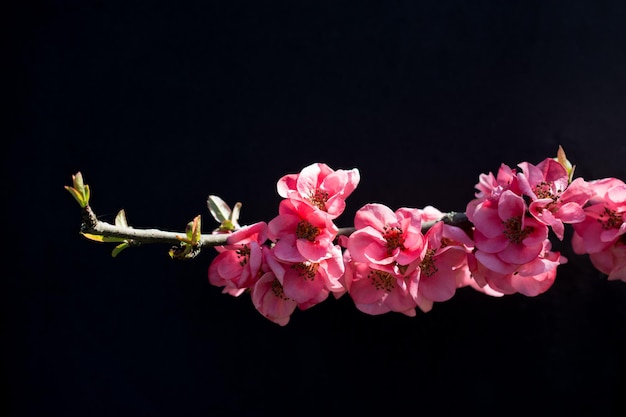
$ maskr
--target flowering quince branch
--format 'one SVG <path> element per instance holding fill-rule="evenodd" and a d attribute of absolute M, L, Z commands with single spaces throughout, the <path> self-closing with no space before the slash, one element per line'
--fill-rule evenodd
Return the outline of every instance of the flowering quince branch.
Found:
<path fill-rule="evenodd" d="M 276 184 L 281 198 L 277 216 L 269 221 L 240 226 L 238 222 L 241 204 L 237 203 L 232 209 L 217 196 L 210 195 L 207 202 L 211 215 L 220 225 L 209 234 L 202 234 L 200 215 L 189 222 L 184 233 L 132 228 L 128 224 L 123 210 L 116 216 L 115 225 L 99 221 L 89 205 L 90 192 L 80 173 L 73 176 L 73 186 L 65 186 L 81 206 L 83 218 L 81 233 L 91 240 L 119 243 L 112 252 L 114 257 L 123 249 L 145 243 L 177 243 L 168 252 L 173 259 L 193 259 L 204 246 L 213 246 L 217 252 L 208 269 L 208 282 L 235 298 L 249 292 L 254 306 L 264 317 L 282 326 L 286 325 L 295 310 L 307 310 L 332 296 L 338 299 L 347 293 L 358 310 L 373 315 L 396 312 L 415 317 L 417 309 L 428 313 L 435 303 L 450 300 L 459 288 L 468 287 L 493 297 L 518 293 L 527 296 L 536 296 L 548 290 L 554 283 L 558 266 L 567 262 L 567 258 L 552 249 L 549 232 L 562 242 L 566 225 L 573 226 L 572 249 L 577 255 L 588 254 L 593 266 L 612 280 L 626 281 L 626 183 L 613 177 L 589 181 L 573 176 L 575 169 L 560 146 L 556 158 L 547 158 L 537 164 L 522 161 L 514 169 L 502 163 L 496 173 L 480 174 L 474 199 L 467 203 L 464 213 L 444 213 L 433 207 L 392 209 L 379 203 L 366 204 L 355 213 L 354 227 L 338 228 L 335 223 L 346 207 L 346 200 L 361 181 L 358 169 L 334 170 L 322 162 L 311 164 L 298 173 L 285 175 Z"/>

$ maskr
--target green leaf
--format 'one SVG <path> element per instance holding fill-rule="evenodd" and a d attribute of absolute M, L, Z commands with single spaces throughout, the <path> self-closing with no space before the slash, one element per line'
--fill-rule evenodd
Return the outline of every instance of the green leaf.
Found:
<path fill-rule="evenodd" d="M 185 229 L 186 236 L 186 240 L 189 242 L 191 242 L 193 238 L 194 221 L 188 223 Z"/>
<path fill-rule="evenodd" d="M 235 225 L 230 221 L 232 220 L 225 219 L 220 225 L 217 229 L 218 231 L 223 232 L 231 232 L 236 230 L 237 229 Z"/>
<path fill-rule="evenodd" d="M 112 257 L 116 257 L 121 251 L 130 246 L 129 245 L 127 242 L 125 242 L 115 247 L 112 252 Z"/>
<path fill-rule="evenodd" d="M 193 223 L 191 240 L 193 245 L 197 244 L 200 241 L 201 237 L 201 216 L 199 215 L 194 218 Z"/>
<path fill-rule="evenodd" d="M 99 242 L 125 242 L 128 240 L 123 238 L 122 238 L 97 235 L 85 233 L 81 233 L 82 235 L 88 239 Z"/>
<path fill-rule="evenodd" d="M 209 195 L 207 202 L 208 208 L 210 212 L 213 217 L 218 223 L 222 223 L 223 221 L 231 218 L 231 210 L 229 206 L 219 197 L 214 195 Z"/>
<path fill-rule="evenodd" d="M 242 203 L 238 202 L 237 202 L 234 207 L 231 214 L 230 219 L 233 225 L 236 229 L 240 228 L 238 221 L 242 205 Z"/>
<path fill-rule="evenodd" d="M 129 227 L 127 222 L 125 213 L 124 209 L 121 209 L 116 216 L 115 221 L 115 225 L 119 227 Z"/>
<path fill-rule="evenodd" d="M 85 195 L 84 183 L 82 175 L 79 171 L 76 174 L 72 176 L 74 189 L 75 188 L 81 195 Z"/>
<path fill-rule="evenodd" d="M 68 186 L 64 186 L 65 189 L 71 194 L 81 207 L 82 208 L 86 207 L 85 206 L 84 202 L 83 197 L 75 188 Z"/>
<path fill-rule="evenodd" d="M 200 241 L 201 237 L 201 215 L 197 215 L 192 221 L 187 224 L 185 229 L 186 237 L 175 236 L 176 238 L 185 243 L 194 246 Z"/>
<path fill-rule="evenodd" d="M 69 191 L 79 204 L 81 208 L 85 208 L 89 204 L 90 194 L 90 190 L 88 185 L 84 184 L 82 175 L 79 171 L 78 174 L 72 175 L 73 187 L 65 186 L 64 188 Z"/>
<path fill-rule="evenodd" d="M 90 198 L 90 188 L 86 183 L 84 186 L 84 198 L 85 206 L 89 204 Z"/>
<path fill-rule="evenodd" d="M 566 170 L 568 174 L 568 178 L 570 184 L 573 180 L 574 171 L 576 166 L 571 163 L 567 158 L 563 148 L 559 144 L 559 147 L 557 153 L 557 157 L 553 159 L 560 163 Z"/>

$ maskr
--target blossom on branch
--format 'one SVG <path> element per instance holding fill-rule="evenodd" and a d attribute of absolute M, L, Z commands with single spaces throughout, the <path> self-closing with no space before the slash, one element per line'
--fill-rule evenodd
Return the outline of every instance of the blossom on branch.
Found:
<path fill-rule="evenodd" d="M 283 199 L 279 206 L 279 215 L 268 223 L 268 237 L 275 242 L 275 256 L 282 261 L 291 262 L 299 262 L 308 261 L 317 262 L 323 259 L 327 258 L 334 245 L 333 242 L 339 229 L 326 214 L 298 200 Z"/>
<path fill-rule="evenodd" d="M 615 177 L 589 181 L 573 177 L 574 168 L 560 146 L 556 158 L 546 158 L 537 164 L 522 161 L 514 169 L 502 162 L 496 173 L 479 174 L 473 199 L 466 204 L 464 213 L 444 213 L 431 205 L 421 209 L 405 207 L 394 210 L 380 203 L 366 204 L 355 213 L 352 227 L 338 228 L 334 221 L 345 211 L 346 201 L 360 182 L 359 170 L 334 170 L 324 163 L 313 163 L 297 173 L 284 175 L 276 184 L 280 200 L 277 216 L 267 223 L 261 222 L 241 227 L 238 221 L 242 203 L 237 203 L 232 211 L 220 197 L 210 195 L 207 204 L 212 216 L 221 225 L 208 235 L 201 234 L 200 215 L 188 224 L 185 234 L 128 227 L 124 216 L 114 225 L 99 220 L 89 205 L 90 190 L 79 173 L 73 176 L 73 187 L 65 187 L 81 206 L 83 221 L 81 232 L 85 237 L 102 242 L 125 242 L 126 247 L 155 242 L 179 243 L 169 251 L 174 259 L 193 259 L 204 246 L 213 246 L 217 253 L 208 268 L 208 282 L 235 297 L 248 293 L 256 310 L 269 320 L 282 326 L 286 325 L 296 309 L 307 310 L 327 299 L 331 293 L 337 299 L 347 294 L 359 311 L 373 315 L 395 312 L 414 317 L 418 309 L 428 313 L 435 303 L 451 300 L 460 288 L 468 287 L 495 298 L 512 293 L 533 297 L 546 292 L 555 282 L 558 267 L 569 260 L 559 252 L 551 250 L 550 231 L 562 242 L 567 224 L 573 227 L 571 247 L 576 254 L 588 254 L 592 265 L 610 279 L 626 281 L 626 184 Z"/>
<path fill-rule="evenodd" d="M 273 254 L 275 247 L 269 250 L 276 261 L 269 264 L 283 288 L 285 296 L 297 302 L 300 309 L 306 309 L 325 300 L 331 292 L 341 292 L 346 291 L 340 280 L 343 276 L 344 270 L 341 247 L 334 245 L 329 251 L 328 256 L 316 262 L 308 260 L 297 262 L 286 262 L 276 258 Z"/>
<path fill-rule="evenodd" d="M 210 264 L 208 272 L 208 279 L 211 284 L 220 287 L 224 287 L 223 292 L 235 296 L 241 295 L 245 290 L 254 286 L 261 274 L 261 269 L 263 262 L 262 245 L 267 241 L 267 225 L 264 221 L 242 228 L 228 236 L 227 245 L 214 247 L 219 253 Z"/>
<path fill-rule="evenodd" d="M 401 265 L 407 265 L 423 255 L 425 248 L 425 241 L 421 229 L 421 217 L 418 209 L 402 208 L 395 211 L 381 204 L 374 203 L 366 205 L 357 211 L 354 221 L 356 231 L 351 234 L 346 247 L 352 253 L 352 257 L 355 261 L 369 263 L 375 265 L 386 265 L 395 262 Z"/>
<path fill-rule="evenodd" d="M 556 277 L 556 270 L 558 265 L 566 263 L 568 259 L 558 253 L 550 251 L 551 245 L 550 240 L 544 240 L 541 253 L 531 261 L 518 267 L 514 272 L 508 273 L 501 273 L 489 268 L 479 260 L 475 253 L 468 256 L 468 263 L 474 279 L 479 286 L 486 288 L 485 292 L 494 295 L 499 295 L 520 293 L 526 296 L 536 296 L 548 290 L 553 284 Z"/>
<path fill-rule="evenodd" d="M 468 260 L 472 255 L 475 246 L 473 241 L 466 231 L 459 227 L 442 222 L 441 231 L 441 245 L 438 245 L 436 239 L 431 243 L 432 238 L 430 230 L 426 233 L 428 246 L 438 248 L 448 246 L 452 246 L 458 249 L 461 248 L 465 254 L 465 258 L 462 264 L 452 268 L 454 272 L 457 282 L 457 288 L 470 287 L 475 290 L 483 293 L 487 295 L 499 297 L 505 294 L 494 290 L 485 282 L 478 283 L 473 277 L 469 268 Z M 427 206 L 419 210 L 423 222 L 437 221 L 443 218 L 444 213 L 432 206 Z M 424 291 L 420 291 L 418 303 L 423 312 L 431 311 L 434 299 L 428 299 Z M 430 280 L 422 276 L 420 290 L 424 290 L 424 286 L 429 287 L 428 283 L 424 285 L 424 282 L 432 281 L 435 285 L 437 280 Z M 439 224 L 434 224 L 433 229 L 437 228 Z M 469 233 L 473 233 L 473 228 Z"/>
<path fill-rule="evenodd" d="M 426 232 L 425 236 L 427 249 L 419 264 L 420 276 L 416 301 L 422 311 L 427 312 L 431 310 L 434 302 L 441 302 L 449 300 L 455 295 L 457 288 L 468 285 L 470 274 L 467 262 L 467 254 L 472 252 L 473 243 L 463 230 L 457 227 L 448 225 L 442 222 L 438 222 Z"/>
<path fill-rule="evenodd" d="M 346 265 L 346 270 L 344 279 L 347 290 L 357 309 L 365 313 L 373 315 L 383 314 L 389 312 L 399 312 L 411 317 L 416 315 L 415 309 L 419 280 L 419 269 L 414 267 L 410 270 L 394 262 L 386 265 L 379 265 L 371 263 L 355 261 L 352 257 L 350 250 L 346 249 L 344 253 L 344 261 Z"/>
<path fill-rule="evenodd" d="M 337 218 L 344 210 L 346 205 L 345 200 L 354 190 L 360 181 L 360 174 L 358 169 L 346 170 L 334 170 L 324 163 L 315 163 L 306 167 L 298 174 L 289 174 L 284 176 L 278 181 L 277 188 L 278 194 L 286 199 L 304 202 L 312 207 L 327 213 L 331 219 Z"/>
<path fill-rule="evenodd" d="M 498 293 L 509 294 L 518 292 L 528 296 L 535 296 L 546 291 L 554 282 L 557 266 L 568 261 L 559 252 L 552 252 L 548 235 L 550 228 L 559 239 L 563 239 L 564 223 L 573 224 L 582 222 L 584 218 L 583 206 L 589 198 L 590 192 L 583 181 L 577 179 L 571 183 L 568 169 L 553 159 L 548 158 L 536 165 L 525 162 L 518 164 L 521 172 L 502 164 L 495 178 L 492 173 L 480 175 L 475 199 L 469 202 L 466 208 L 466 214 L 474 226 L 473 234 L 475 249 L 468 258 L 469 266 L 473 279 L 482 287 L 487 286 Z"/>
<path fill-rule="evenodd" d="M 589 254 L 593 265 L 603 273 L 608 275 L 608 280 L 619 280 L 626 281 L 626 184 L 621 180 L 614 178 L 606 178 L 586 183 L 593 193 L 584 209 L 585 217 L 584 221 L 574 225 L 574 233 L 572 237 L 572 246 L 575 253 L 580 254 Z"/>
<path fill-rule="evenodd" d="M 560 241 L 564 239 L 564 223 L 572 224 L 581 222 L 586 218 L 582 207 L 590 198 L 591 193 L 583 180 L 579 178 L 569 184 L 569 175 L 565 167 L 551 158 L 547 158 L 536 166 L 524 161 L 518 165 L 523 171 L 517 175 L 519 186 L 525 196 L 530 197 L 529 212 L 534 218 L 550 227 Z"/>
<path fill-rule="evenodd" d="M 283 326 L 289 322 L 291 315 L 297 307 L 297 302 L 289 298 L 284 293 L 283 286 L 272 271 L 266 271 L 259 279 L 251 290 L 251 299 L 256 309 L 265 317 L 273 322 Z"/>
<path fill-rule="evenodd" d="M 527 207 L 522 197 L 515 194 L 511 190 L 506 190 L 495 200 L 486 200 L 475 206 L 475 210 L 467 212 L 468 218 L 475 224 L 474 237 L 477 258 L 484 264 L 492 270 L 503 273 L 512 273 L 520 266 L 533 260 L 539 255 L 548 236 L 548 227 L 527 214 Z"/>
<path fill-rule="evenodd" d="M 369 314 L 380 314 L 392 311 L 414 316 L 417 304 L 418 288 L 420 274 L 419 265 L 414 261 L 420 261 L 426 252 L 425 239 L 421 231 L 421 217 L 418 209 L 401 208 L 395 211 L 381 204 L 368 204 L 357 211 L 354 221 L 356 231 L 347 239 L 342 240 L 346 248 L 344 259 L 346 263 L 345 285 L 347 290 L 358 309 Z"/>

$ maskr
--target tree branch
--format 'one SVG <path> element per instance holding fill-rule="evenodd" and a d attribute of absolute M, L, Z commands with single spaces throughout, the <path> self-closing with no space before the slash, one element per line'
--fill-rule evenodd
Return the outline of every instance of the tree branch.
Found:
<path fill-rule="evenodd" d="M 115 225 L 99 220 L 90 206 L 88 205 L 81 209 L 83 221 L 81 227 L 81 233 L 99 236 L 129 240 L 131 245 L 147 244 L 151 243 L 168 244 L 178 244 L 182 241 L 178 237 L 185 237 L 187 233 L 183 232 L 164 231 L 157 229 L 140 229 Z M 211 247 L 225 245 L 227 240 L 228 234 L 202 234 L 197 244 L 198 247 Z M 448 224 L 467 229 L 471 224 L 464 213 L 451 212 L 444 214 L 441 220 Z M 356 229 L 353 227 L 346 227 L 338 229 L 338 236 L 343 235 L 350 236 Z M 422 228 L 423 234 L 434 225 L 436 221 L 424 222 Z"/>
<path fill-rule="evenodd" d="M 157 229 L 139 229 L 114 225 L 103 221 L 99 220 L 89 205 L 82 209 L 83 221 L 81 228 L 81 233 L 107 237 L 117 238 L 130 240 L 135 245 L 147 243 L 176 244 L 181 242 L 180 237 L 185 237 L 187 232 L 180 232 L 164 231 Z M 226 244 L 227 234 L 202 234 L 197 246 L 218 246 Z"/>
<path fill-rule="evenodd" d="M 81 208 L 82 222 L 80 231 L 86 238 L 101 242 L 115 242 L 120 244 L 113 250 L 113 256 L 117 255 L 120 251 L 130 246 L 138 246 L 145 243 L 177 244 L 170 249 L 170 257 L 178 259 L 191 259 L 197 255 L 202 247 L 212 247 L 226 245 L 229 234 L 228 231 L 234 231 L 239 229 L 238 220 L 241 203 L 237 203 L 232 211 L 219 197 L 210 195 L 207 202 L 209 210 L 214 218 L 222 224 L 214 231 L 225 231 L 221 233 L 201 234 L 201 216 L 197 216 L 193 221 L 188 223 L 186 230 L 182 232 L 163 231 L 158 229 L 138 229 L 128 226 L 124 210 L 120 210 L 115 220 L 115 224 L 100 221 L 89 204 L 90 196 L 90 187 L 83 182 L 83 175 L 79 172 L 72 176 L 73 184 L 64 188 L 76 199 Z M 445 214 L 438 220 L 463 229 L 470 235 L 472 226 L 465 213 L 450 212 Z M 355 227 L 345 227 L 338 229 L 337 236 L 349 236 L 355 231 Z M 431 221 L 422 223 L 422 232 L 426 233 L 437 221 Z"/>

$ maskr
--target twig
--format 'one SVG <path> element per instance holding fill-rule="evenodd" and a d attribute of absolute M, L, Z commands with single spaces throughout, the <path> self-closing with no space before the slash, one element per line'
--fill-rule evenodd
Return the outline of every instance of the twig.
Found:
<path fill-rule="evenodd" d="M 164 231 L 157 229 L 140 229 L 129 227 L 124 227 L 115 225 L 99 220 L 90 206 L 88 205 L 82 209 L 83 222 L 81 226 L 81 233 L 129 240 L 133 244 L 153 243 L 170 244 L 177 244 L 182 241 L 178 238 L 186 236 L 185 232 L 180 232 Z M 211 247 L 225 245 L 229 234 L 223 233 L 221 234 L 202 234 L 197 244 L 198 247 Z M 441 219 L 447 224 L 454 225 L 463 228 L 472 226 L 464 213 L 449 212 L 445 214 Z M 346 227 L 338 229 L 338 236 L 343 235 L 348 236 L 355 231 L 355 227 Z M 422 230 L 424 233 L 434 225 L 437 221 L 431 221 L 423 223 Z"/>

